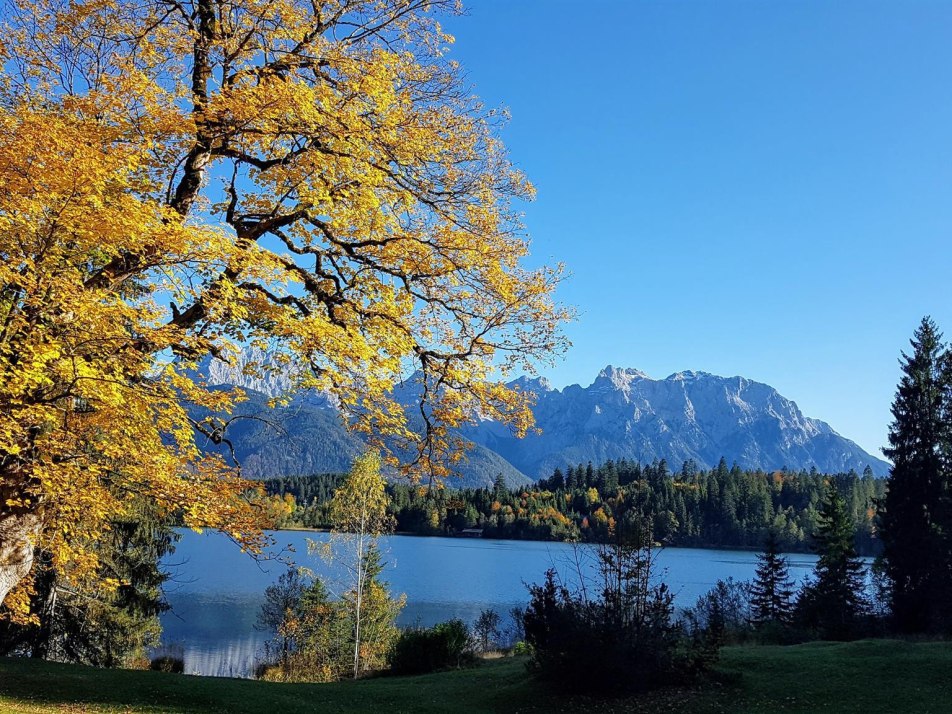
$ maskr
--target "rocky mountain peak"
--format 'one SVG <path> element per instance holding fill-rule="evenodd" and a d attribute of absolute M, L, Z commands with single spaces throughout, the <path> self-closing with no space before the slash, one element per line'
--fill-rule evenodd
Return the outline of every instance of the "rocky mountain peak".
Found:
<path fill-rule="evenodd" d="M 509 382 L 508 386 L 516 388 L 522 391 L 529 391 L 537 393 L 552 392 L 553 388 L 549 380 L 544 377 L 534 377 L 522 376 Z"/>
<path fill-rule="evenodd" d="M 669 375 L 666 379 L 666 381 L 687 382 L 714 377 L 711 373 L 701 371 L 685 370 Z"/>
<path fill-rule="evenodd" d="M 208 384 L 212 386 L 221 385 L 236 386 L 256 391 L 270 397 L 280 396 L 292 390 L 295 380 L 293 367 L 285 362 L 278 354 L 255 347 L 248 347 L 231 356 L 228 361 L 210 357 L 203 362 L 199 369 Z"/>
<path fill-rule="evenodd" d="M 623 391 L 629 391 L 633 382 L 637 380 L 649 380 L 650 378 L 646 373 L 634 368 L 621 368 L 615 367 L 609 364 L 601 370 L 590 388 L 610 388 Z"/>

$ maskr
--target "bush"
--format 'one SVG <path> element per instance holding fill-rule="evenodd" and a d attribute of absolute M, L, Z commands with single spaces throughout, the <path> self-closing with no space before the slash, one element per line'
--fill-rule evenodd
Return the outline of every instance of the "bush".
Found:
<path fill-rule="evenodd" d="M 512 646 L 511 653 L 516 656 L 531 656 L 533 652 L 532 647 L 524 641 L 517 641 Z"/>
<path fill-rule="evenodd" d="M 417 674 L 452 668 L 456 668 L 473 660 L 473 655 L 470 649 L 470 631 L 461 619 L 454 619 L 436 625 L 430 628 L 413 627 L 403 630 L 392 648 L 388 659 L 392 673 L 398 674 Z"/>

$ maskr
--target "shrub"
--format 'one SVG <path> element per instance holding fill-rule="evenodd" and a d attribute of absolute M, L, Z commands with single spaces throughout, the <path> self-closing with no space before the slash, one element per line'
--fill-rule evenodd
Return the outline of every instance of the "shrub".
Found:
<path fill-rule="evenodd" d="M 490 608 L 482 611 L 473 626 L 473 637 L 480 651 L 484 653 L 494 650 L 498 647 L 501 634 L 500 625 L 501 619 L 498 613 L 494 610 Z"/>
<path fill-rule="evenodd" d="M 517 641 L 512 645 L 511 652 L 513 655 L 520 656 L 531 656 L 533 652 L 532 647 L 527 643 L 523 641 Z"/>
<path fill-rule="evenodd" d="M 718 637 L 721 642 L 740 642 L 749 638 L 753 630 L 751 622 L 751 595 L 749 583 L 735 581 L 732 577 L 725 580 L 718 580 L 712 589 L 698 598 L 694 606 L 683 613 L 684 628 L 689 632 L 706 632 L 708 637 Z"/>
<path fill-rule="evenodd" d="M 673 597 L 666 585 L 654 583 L 650 523 L 645 523 L 624 534 L 613 533 L 613 543 L 598 548 L 599 571 L 602 577 L 602 587 L 599 599 L 589 600 L 584 593 L 572 594 L 556 582 L 555 571 L 549 570 L 542 585 L 530 586 L 531 599 L 524 616 L 526 642 L 531 648 L 529 667 L 539 677 L 565 692 L 601 695 L 624 695 L 684 681 L 707 667 L 720 643 L 685 636 L 680 625 L 673 623 Z"/>
<path fill-rule="evenodd" d="M 149 670 L 171 673 L 184 673 L 184 658 L 167 655 L 162 655 L 152 658 L 149 665 Z"/>
<path fill-rule="evenodd" d="M 413 627 L 403 630 L 392 648 L 388 659 L 392 672 L 396 674 L 417 674 L 458 667 L 472 660 L 472 652 L 469 646 L 471 636 L 468 628 L 462 620 L 454 619 L 436 625 L 430 628 Z"/>

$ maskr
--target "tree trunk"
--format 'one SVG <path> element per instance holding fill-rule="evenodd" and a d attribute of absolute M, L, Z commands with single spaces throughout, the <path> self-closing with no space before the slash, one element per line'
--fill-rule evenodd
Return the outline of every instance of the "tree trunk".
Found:
<path fill-rule="evenodd" d="M 358 535 L 357 560 L 357 580 L 356 597 L 355 630 L 354 659 L 353 663 L 354 667 L 354 679 L 358 679 L 359 673 L 360 659 L 359 655 L 360 651 L 360 630 L 362 606 L 362 598 L 364 581 L 363 542 L 364 535 L 362 530 Z"/>
<path fill-rule="evenodd" d="M 4 601 L 7 595 L 29 572 L 33 562 L 34 546 L 41 530 L 42 520 L 37 512 L 0 512 L 0 606 Z"/>

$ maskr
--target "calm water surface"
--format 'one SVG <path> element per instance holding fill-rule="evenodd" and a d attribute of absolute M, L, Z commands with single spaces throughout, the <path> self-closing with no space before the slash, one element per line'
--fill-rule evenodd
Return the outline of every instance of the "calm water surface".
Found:
<path fill-rule="evenodd" d="M 555 567 L 567 583 L 577 582 L 576 555 L 580 552 L 570 544 L 523 541 L 393 536 L 380 539 L 386 563 L 386 577 L 394 594 L 406 593 L 407 603 L 399 623 L 430 625 L 456 616 L 471 623 L 483 609 L 491 607 L 505 616 L 510 608 L 527 603 L 526 583 L 540 583 L 547 568 Z M 269 635 L 253 628 L 265 589 L 283 573 L 287 566 L 275 560 L 255 562 L 222 535 L 185 532 L 168 564 L 172 577 L 167 597 L 173 609 L 162 617 L 164 643 L 183 652 L 186 672 L 224 676 L 248 676 Z M 756 564 L 756 552 L 671 548 L 661 551 L 658 560 L 679 606 L 690 606 L 719 579 L 751 580 Z M 284 531 L 275 533 L 276 548 L 327 581 L 333 591 L 345 589 L 338 568 L 308 554 L 308 540 L 325 542 L 327 534 Z M 799 581 L 811 571 L 816 559 L 812 555 L 790 555 L 791 575 Z"/>

